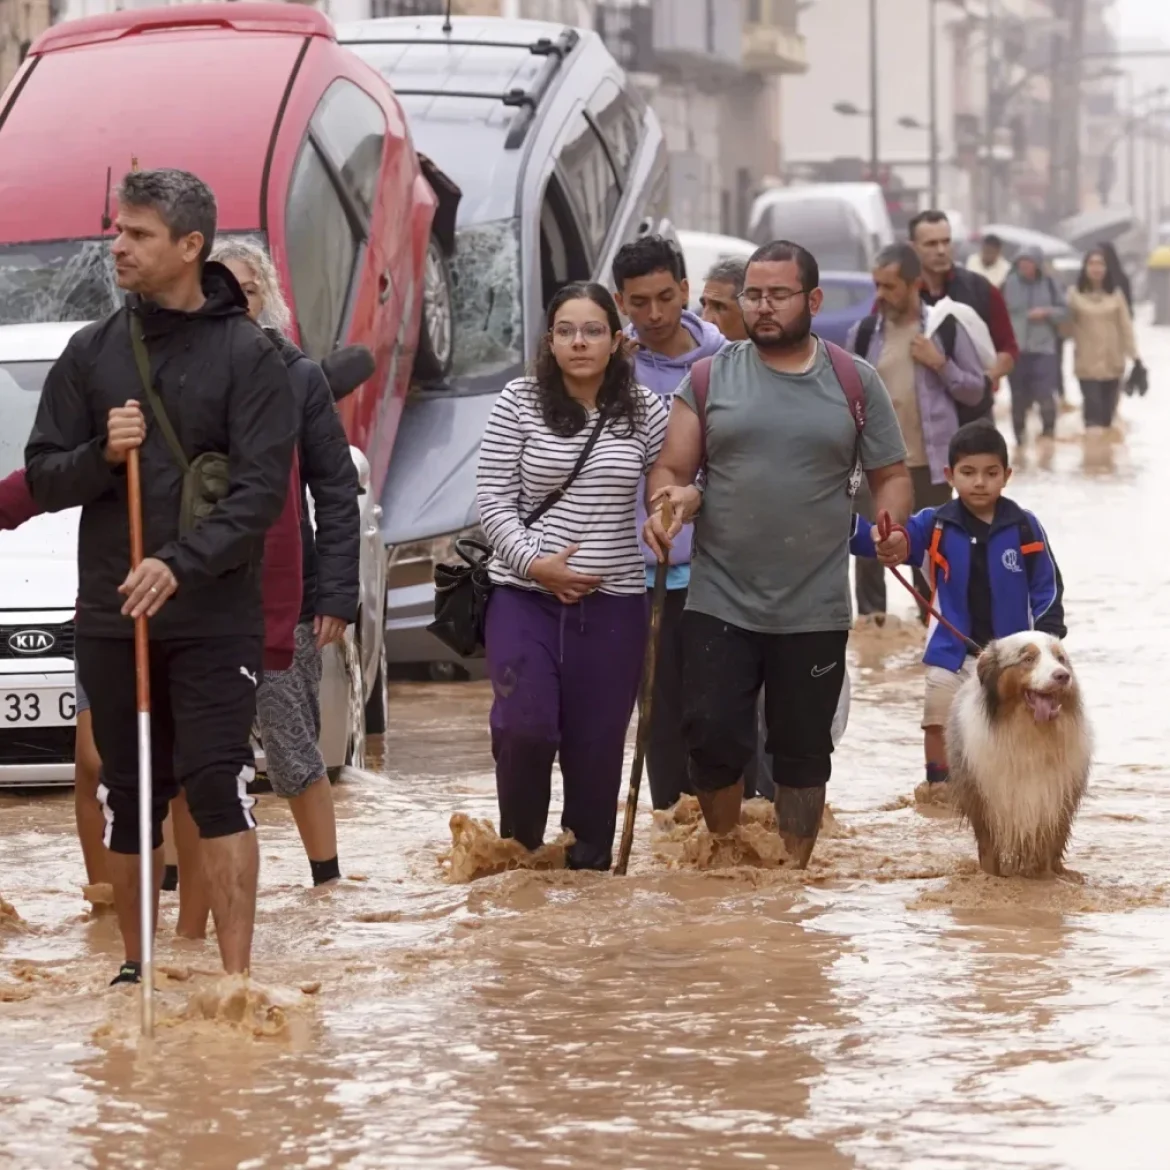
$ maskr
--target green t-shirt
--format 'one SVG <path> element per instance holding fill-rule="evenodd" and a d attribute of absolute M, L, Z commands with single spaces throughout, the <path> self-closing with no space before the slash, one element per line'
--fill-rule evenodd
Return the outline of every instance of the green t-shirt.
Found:
<path fill-rule="evenodd" d="M 729 346 L 714 357 L 706 409 L 707 483 L 696 525 L 688 608 L 754 632 L 781 634 L 850 629 L 852 613 L 848 589 L 848 542 L 851 534 L 852 501 L 846 492 L 855 452 L 856 426 L 823 344 L 807 374 L 776 373 L 764 364 L 751 341 Z M 865 391 L 866 421 L 861 447 L 862 465 L 869 472 L 901 462 L 907 454 L 890 397 L 874 368 L 855 357 Z M 696 409 L 689 374 L 676 395 Z"/>

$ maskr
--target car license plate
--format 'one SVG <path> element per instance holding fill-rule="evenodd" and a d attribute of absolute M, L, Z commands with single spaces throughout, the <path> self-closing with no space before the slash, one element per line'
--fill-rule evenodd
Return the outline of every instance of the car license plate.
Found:
<path fill-rule="evenodd" d="M 74 690 L 63 688 L 0 691 L 0 729 L 7 727 L 58 727 L 74 725 L 76 719 L 76 699 Z"/>

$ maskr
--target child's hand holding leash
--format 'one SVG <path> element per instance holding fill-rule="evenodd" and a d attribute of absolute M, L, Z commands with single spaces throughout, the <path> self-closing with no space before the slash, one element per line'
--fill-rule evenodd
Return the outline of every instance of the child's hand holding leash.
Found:
<path fill-rule="evenodd" d="M 908 532 L 903 526 L 893 524 L 888 512 L 879 513 L 878 524 L 871 529 L 871 537 L 874 543 L 877 558 L 884 567 L 893 568 L 903 564 L 910 558 L 910 544 Z"/>

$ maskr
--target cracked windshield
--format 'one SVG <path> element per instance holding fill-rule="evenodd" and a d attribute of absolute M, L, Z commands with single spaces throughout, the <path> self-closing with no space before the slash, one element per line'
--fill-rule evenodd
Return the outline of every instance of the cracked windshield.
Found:
<path fill-rule="evenodd" d="M 0 0 L 0 251 L 0 1170 L 1165 1170 L 1170 1164 L 1170 806 L 1164 474 L 1170 415 L 1170 10 L 1165 0 L 395 0 L 233 5 Z M 106 173 L 115 228 L 96 238 Z"/>

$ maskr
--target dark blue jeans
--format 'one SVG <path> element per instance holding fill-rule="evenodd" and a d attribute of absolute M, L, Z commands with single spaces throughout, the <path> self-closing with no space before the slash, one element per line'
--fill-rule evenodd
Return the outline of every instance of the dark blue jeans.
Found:
<path fill-rule="evenodd" d="M 494 697 L 490 720 L 502 833 L 535 850 L 543 841 L 550 803 L 552 766 L 558 754 L 564 783 L 563 827 L 577 838 L 568 858 L 571 868 L 610 869 L 626 738 L 639 687 L 648 629 L 647 595 L 622 596 L 597 593 L 570 607 L 547 594 L 511 587 L 497 587 L 490 598 L 486 621 L 486 654 Z"/>

